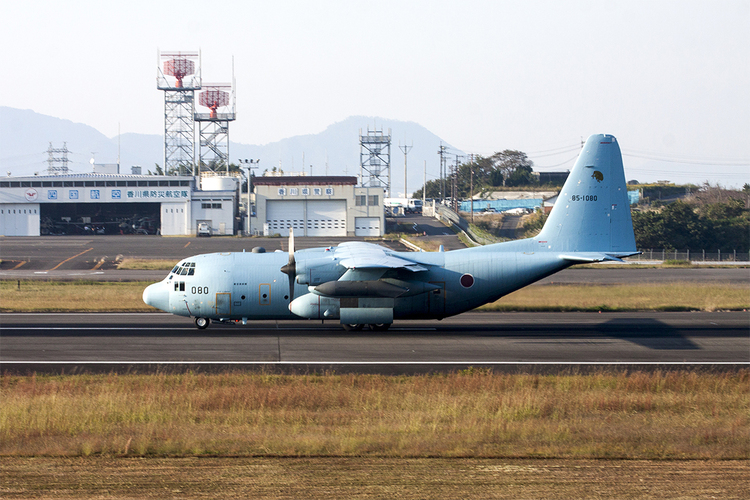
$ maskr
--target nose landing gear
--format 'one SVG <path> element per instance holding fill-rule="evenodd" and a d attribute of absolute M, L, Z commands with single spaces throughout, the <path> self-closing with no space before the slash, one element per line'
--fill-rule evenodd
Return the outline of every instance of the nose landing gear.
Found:
<path fill-rule="evenodd" d="M 209 326 L 210 322 L 209 318 L 200 317 L 196 317 L 194 321 L 195 321 L 196 326 L 200 329 L 205 329 Z"/>

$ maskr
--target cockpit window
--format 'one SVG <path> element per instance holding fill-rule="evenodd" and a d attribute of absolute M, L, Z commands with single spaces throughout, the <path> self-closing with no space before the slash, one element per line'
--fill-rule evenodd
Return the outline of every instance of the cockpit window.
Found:
<path fill-rule="evenodd" d="M 175 275 L 179 275 L 183 276 L 187 275 L 192 276 L 195 274 L 195 262 L 184 262 L 186 263 L 181 263 L 175 266 L 171 272 Z"/>

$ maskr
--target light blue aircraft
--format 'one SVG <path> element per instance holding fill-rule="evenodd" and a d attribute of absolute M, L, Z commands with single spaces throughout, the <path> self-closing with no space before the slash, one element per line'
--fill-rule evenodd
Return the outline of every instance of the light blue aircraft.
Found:
<path fill-rule="evenodd" d="M 143 293 L 144 303 L 173 314 L 194 318 L 198 329 L 206 328 L 211 320 L 246 324 L 248 320 L 289 319 L 315 319 L 337 321 L 346 329 L 360 329 L 366 325 L 375 330 L 386 330 L 396 319 L 440 319 L 474 309 L 575 264 L 617 260 L 637 254 L 620 149 L 612 135 L 593 135 L 587 141 L 541 233 L 533 238 L 445 252 L 397 252 L 378 245 L 364 242 L 346 242 L 334 247 L 295 250 L 293 234 L 290 229 L 289 254 L 256 252 L 202 254 L 184 259 L 160 282 L 148 286 Z"/>

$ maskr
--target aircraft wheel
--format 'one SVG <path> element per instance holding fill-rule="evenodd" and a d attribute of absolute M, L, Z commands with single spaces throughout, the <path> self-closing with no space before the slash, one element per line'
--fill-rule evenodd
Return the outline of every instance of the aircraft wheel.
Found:
<path fill-rule="evenodd" d="M 389 329 L 391 325 L 392 324 L 370 324 L 370 329 L 374 331 L 385 331 Z"/>
<path fill-rule="evenodd" d="M 363 329 L 364 325 L 365 324 L 342 324 L 342 327 L 347 331 L 358 331 Z"/>
<path fill-rule="evenodd" d="M 196 326 L 200 329 L 205 329 L 209 326 L 210 322 L 210 318 L 199 317 L 195 317 L 195 322 Z"/>

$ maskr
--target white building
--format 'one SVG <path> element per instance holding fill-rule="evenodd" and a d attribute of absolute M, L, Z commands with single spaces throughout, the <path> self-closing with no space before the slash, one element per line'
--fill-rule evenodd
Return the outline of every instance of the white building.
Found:
<path fill-rule="evenodd" d="M 234 235 L 236 225 L 238 188 L 237 179 L 233 177 L 204 179 L 202 191 L 196 184 L 196 178 L 188 176 L 121 175 L 98 173 L 4 178 L 0 180 L 0 236 L 37 236 L 41 234 L 120 234 L 130 233 L 174 235 L 195 235 L 199 223 L 208 221 L 214 235 Z"/>
<path fill-rule="evenodd" d="M 357 187 L 357 177 L 339 176 L 270 176 L 253 178 L 256 211 L 251 220 L 251 232 L 256 234 L 288 236 L 290 227 L 294 228 L 294 236 L 383 236 L 385 229 L 383 202 L 383 187 Z"/>

